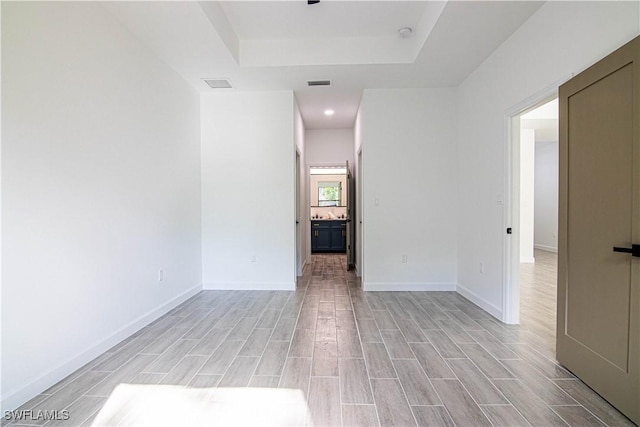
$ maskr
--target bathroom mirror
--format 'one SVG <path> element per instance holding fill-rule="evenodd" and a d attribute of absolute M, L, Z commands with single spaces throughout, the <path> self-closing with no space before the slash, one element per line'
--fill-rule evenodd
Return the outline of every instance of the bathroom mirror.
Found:
<path fill-rule="evenodd" d="M 320 181 L 317 186 L 318 188 L 318 206 L 323 207 L 337 206 L 341 206 L 340 202 L 341 200 L 341 181 Z"/>
<path fill-rule="evenodd" d="M 310 184 L 310 207 L 345 207 L 347 202 L 346 197 L 346 175 L 311 175 Z"/>

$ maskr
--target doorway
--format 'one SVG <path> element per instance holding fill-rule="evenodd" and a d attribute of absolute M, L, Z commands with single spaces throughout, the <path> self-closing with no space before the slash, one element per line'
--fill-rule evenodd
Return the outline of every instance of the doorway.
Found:
<path fill-rule="evenodd" d="M 558 196 L 559 168 L 558 99 L 554 99 L 520 115 L 520 225 L 517 230 L 520 238 L 520 272 L 519 276 L 520 292 L 520 324 L 534 335 L 538 350 L 551 358 L 555 357 L 557 275 Z"/>
<path fill-rule="evenodd" d="M 308 230 L 305 235 L 309 241 L 307 256 L 311 259 L 312 254 L 337 252 L 350 254 L 354 249 L 352 233 L 353 225 L 353 199 L 356 195 L 352 184 L 355 149 L 355 131 L 352 127 L 343 129 L 331 128 L 305 129 L 304 160 L 304 174 L 306 181 L 305 195 L 307 202 L 304 208 L 308 214 L 308 218 L 312 221 L 307 221 Z M 349 266 L 353 263 L 348 258 L 347 262 Z"/>
<path fill-rule="evenodd" d="M 350 242 L 348 237 L 349 213 L 349 199 L 350 181 L 349 164 L 347 160 L 346 164 L 335 166 L 310 166 L 309 171 L 310 202 L 311 234 L 311 255 L 322 253 L 342 253 L 349 254 L 349 247 Z"/>
<path fill-rule="evenodd" d="M 521 324 L 521 273 L 525 273 L 528 287 L 536 293 L 535 282 L 540 275 L 535 272 L 536 267 L 541 267 L 542 263 L 535 265 L 536 251 L 552 249 L 550 245 L 538 244 L 536 249 L 535 205 L 536 193 L 535 178 L 536 132 L 542 148 L 544 143 L 553 139 L 550 134 L 557 134 L 557 103 L 553 102 L 557 97 L 558 87 L 571 76 L 566 78 L 516 105 L 507 111 L 505 118 L 506 140 L 505 161 L 506 165 L 505 188 L 504 280 L 503 287 L 504 292 L 502 321 L 509 324 Z M 545 277 L 553 277 L 555 273 L 552 269 Z M 545 202 L 540 208 L 549 209 L 549 203 Z M 557 206 L 557 193 L 546 197 L 554 198 Z M 557 225 L 555 230 L 549 232 L 557 238 Z M 541 167 L 538 174 L 541 179 L 544 173 Z M 555 214 L 547 213 L 555 218 L 557 224 L 557 209 Z M 556 324 L 552 314 L 547 314 L 549 318 Z M 538 209 L 538 220 L 542 218 L 540 209 Z M 555 110 L 554 116 L 550 118 L 550 112 Z M 555 296 L 552 300 L 549 304 L 555 304 Z M 548 266 L 555 261 L 547 260 Z M 549 126 L 551 121 L 555 121 L 554 126 Z M 551 289 L 546 293 L 554 293 Z M 538 149 L 539 153 L 545 150 Z"/>
<path fill-rule="evenodd" d="M 301 222 L 301 204 L 304 199 L 301 194 L 302 185 L 301 180 L 301 153 L 296 149 L 295 158 L 295 217 L 296 225 L 295 223 L 296 231 L 296 261 L 295 270 L 298 277 L 302 276 L 303 272 L 303 237 L 302 239 L 303 228 Z"/>

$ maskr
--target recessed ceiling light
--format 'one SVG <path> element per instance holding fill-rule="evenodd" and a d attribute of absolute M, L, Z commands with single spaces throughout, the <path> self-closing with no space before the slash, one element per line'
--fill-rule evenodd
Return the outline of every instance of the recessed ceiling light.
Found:
<path fill-rule="evenodd" d="M 324 112 L 324 113 L 326 116 L 330 116 L 334 115 L 335 111 L 331 109 L 326 109 Z"/>

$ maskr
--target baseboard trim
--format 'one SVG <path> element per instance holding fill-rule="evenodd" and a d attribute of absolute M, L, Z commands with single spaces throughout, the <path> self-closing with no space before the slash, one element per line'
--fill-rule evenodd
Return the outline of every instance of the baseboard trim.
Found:
<path fill-rule="evenodd" d="M 308 259 L 304 259 L 301 264 L 300 269 L 296 271 L 298 277 L 300 277 L 304 276 L 308 263 Z"/>
<path fill-rule="evenodd" d="M 207 282 L 203 284 L 203 290 L 265 290 L 271 290 L 296 291 L 296 283 L 295 282 Z"/>
<path fill-rule="evenodd" d="M 457 286 L 456 292 L 474 304 L 486 311 L 490 314 L 498 319 L 498 320 L 503 321 L 503 315 L 502 310 L 492 304 L 486 300 L 480 297 L 476 294 L 468 289 L 459 284 Z"/>
<path fill-rule="evenodd" d="M 307 273 L 309 268 L 311 268 L 311 262 L 309 258 L 306 258 L 304 262 L 302 268 L 302 276 L 303 276 Z"/>
<path fill-rule="evenodd" d="M 533 257 L 521 257 L 520 259 L 520 263 L 535 263 L 535 258 Z"/>
<path fill-rule="evenodd" d="M 537 249 L 555 253 L 557 253 L 557 247 L 548 246 L 539 244 L 534 244 L 534 248 Z"/>
<path fill-rule="evenodd" d="M 0 404 L 3 410 L 14 410 L 40 393 L 54 385 L 115 345 L 157 319 L 202 290 L 202 285 L 197 285 L 187 290 L 161 305 L 140 316 L 108 337 L 94 344 L 84 351 L 53 368 L 36 379 L 18 389 L 8 393 L 2 397 Z"/>
<path fill-rule="evenodd" d="M 456 291 L 456 283 L 432 283 L 410 282 L 364 282 L 362 288 L 365 291 L 444 291 Z"/>

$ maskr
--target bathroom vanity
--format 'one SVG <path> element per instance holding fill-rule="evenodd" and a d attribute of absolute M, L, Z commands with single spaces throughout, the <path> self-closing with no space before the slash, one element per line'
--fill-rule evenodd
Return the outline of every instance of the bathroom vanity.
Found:
<path fill-rule="evenodd" d="M 346 252 L 347 224 L 347 219 L 311 219 L 311 245 L 312 253 L 327 252 Z"/>
<path fill-rule="evenodd" d="M 348 267 L 353 266 L 353 247 L 354 237 L 351 216 L 355 211 L 350 205 L 353 201 L 353 190 L 349 190 L 352 183 L 350 179 L 349 165 L 346 161 L 344 165 L 326 166 L 309 166 L 309 199 L 310 209 L 309 213 L 311 237 L 311 253 L 345 253 Z"/>

